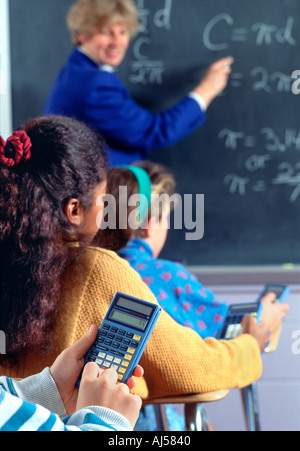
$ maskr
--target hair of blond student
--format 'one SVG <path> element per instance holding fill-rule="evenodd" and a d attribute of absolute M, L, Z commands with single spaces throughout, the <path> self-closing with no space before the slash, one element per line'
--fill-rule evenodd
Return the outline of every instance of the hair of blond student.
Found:
<path fill-rule="evenodd" d="M 133 0 L 77 0 L 77 2 L 71 7 L 67 16 L 67 24 L 71 33 L 72 41 L 75 45 L 80 45 L 79 36 L 83 36 L 84 38 L 88 38 L 97 33 L 106 25 L 119 22 L 125 23 L 128 27 L 131 37 L 138 31 L 140 24 L 138 16 L 138 12 Z"/>
<path fill-rule="evenodd" d="M 151 187 L 152 199 L 148 217 L 149 218 L 153 217 L 154 215 L 158 215 L 157 219 L 160 220 L 162 219 L 164 211 L 164 203 L 162 202 L 163 196 L 161 196 L 165 194 L 170 197 L 174 193 L 176 184 L 173 176 L 169 170 L 165 167 L 159 164 L 146 161 L 137 163 L 134 165 L 144 169 L 148 174 L 150 178 L 151 182 Z M 159 201 L 159 205 L 154 205 L 155 201 Z M 136 233 L 139 234 L 140 229 L 138 229 Z"/>
<path fill-rule="evenodd" d="M 132 212 L 136 207 L 128 206 L 128 201 L 131 196 L 139 193 L 138 181 L 132 172 L 126 168 L 122 167 L 114 167 L 109 170 L 107 184 L 107 193 L 113 196 L 116 202 L 116 213 L 117 227 L 113 229 L 99 230 L 95 242 L 96 245 L 112 250 L 117 251 L 124 247 L 132 237 L 144 237 L 145 229 L 142 224 L 140 228 L 134 229 L 130 228 L 128 220 Z M 161 220 L 165 211 L 165 204 L 162 200 L 164 194 L 168 199 L 174 193 L 176 184 L 172 174 L 162 165 L 148 161 L 134 163 L 134 166 L 143 168 L 149 175 L 151 182 L 152 199 L 154 199 L 154 203 L 158 200 L 158 205 L 151 203 L 146 220 L 154 216 L 159 220 Z M 119 227 L 119 213 L 122 208 L 119 197 L 119 187 L 127 186 L 127 205 L 125 210 L 127 211 L 127 228 Z M 173 206 L 168 203 L 168 208 Z"/>

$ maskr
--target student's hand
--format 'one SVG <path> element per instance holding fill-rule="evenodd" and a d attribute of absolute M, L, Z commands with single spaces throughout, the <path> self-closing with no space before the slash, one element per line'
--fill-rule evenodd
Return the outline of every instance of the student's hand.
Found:
<path fill-rule="evenodd" d="M 257 322 L 256 318 L 248 315 L 243 318 L 242 325 L 242 333 L 244 334 L 248 334 L 254 337 L 257 341 L 261 352 L 263 352 L 266 347 L 266 346 L 270 340 L 270 331 L 268 325 L 264 322 L 262 321 L 258 323 Z"/>
<path fill-rule="evenodd" d="M 51 374 L 55 382 L 65 407 L 67 414 L 69 415 L 75 412 L 78 395 L 78 390 L 75 385 L 84 365 L 84 358 L 85 356 L 97 337 L 98 329 L 96 326 L 92 326 L 87 334 L 70 347 L 62 352 L 58 357 L 50 369 Z M 136 384 L 134 377 L 143 377 L 143 370 L 139 365 L 134 372 L 134 376 L 128 380 L 127 384 L 130 390 L 134 388 Z"/>
<path fill-rule="evenodd" d="M 207 70 L 202 80 L 199 84 L 194 90 L 194 92 L 200 95 L 204 101 L 207 107 L 214 99 L 218 95 L 226 88 L 228 81 L 229 76 L 232 70 L 230 66 L 234 63 L 234 59 L 231 57 L 227 57 L 219 60 L 212 64 Z"/>
<path fill-rule="evenodd" d="M 280 325 L 282 320 L 286 315 L 289 310 L 289 304 L 274 303 L 276 298 L 276 294 L 272 293 L 268 293 L 261 301 L 263 305 L 263 310 L 261 319 L 268 325 L 271 334 L 276 333 Z"/>
<path fill-rule="evenodd" d="M 98 367 L 96 363 L 90 362 L 85 366 L 81 381 L 76 409 L 76 411 L 89 406 L 93 406 L 97 405 L 111 409 L 121 414 L 127 418 L 133 429 L 139 416 L 142 403 L 140 396 L 130 394 L 129 386 L 118 382 L 118 375 L 116 371 L 110 369 L 104 370 Z"/>

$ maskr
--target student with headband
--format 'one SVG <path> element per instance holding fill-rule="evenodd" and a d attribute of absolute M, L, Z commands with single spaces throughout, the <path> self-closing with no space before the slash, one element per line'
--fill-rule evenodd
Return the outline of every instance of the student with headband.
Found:
<path fill-rule="evenodd" d="M 128 166 L 109 169 L 107 191 L 116 201 L 117 209 L 112 209 L 118 218 L 121 210 L 122 224 L 117 223 L 117 227 L 110 230 L 106 228 L 98 233 L 97 238 L 102 244 L 106 241 L 106 247 L 114 250 L 132 266 L 140 275 L 142 279 L 149 287 L 164 310 L 179 324 L 195 331 L 203 338 L 216 337 L 221 329 L 228 308 L 227 304 L 219 302 L 211 291 L 200 283 L 198 279 L 179 263 L 159 258 L 160 253 L 166 241 L 169 224 L 170 198 L 175 192 L 175 181 L 171 173 L 164 167 L 158 164 L 147 161 Z M 264 300 L 264 320 L 268 325 L 270 331 L 275 331 L 281 319 L 288 309 L 288 305 L 278 306 L 273 305 L 274 296 L 270 294 Z M 137 430 L 152 430 L 152 424 L 154 420 L 154 413 L 151 406 L 147 406 L 142 412 L 137 423 Z M 168 419 L 171 430 L 181 430 L 184 425 L 184 420 L 172 406 L 166 406 Z M 133 196 L 135 201 L 137 194 L 143 202 L 143 217 L 137 216 L 135 212 L 140 212 L 141 204 L 137 210 L 133 210 L 136 205 L 128 200 Z M 121 188 L 126 188 L 127 198 L 120 192 Z M 127 226 L 124 227 L 124 215 L 127 215 Z M 126 206 L 121 204 L 125 202 Z M 246 356 L 246 347 L 244 351 Z"/>
<path fill-rule="evenodd" d="M 118 199 L 120 185 L 125 184 L 127 191 L 127 199 L 122 199 L 126 201 L 128 217 L 132 217 L 132 207 L 128 207 L 128 199 L 134 194 L 139 193 L 141 198 L 148 206 L 149 211 L 144 211 L 143 218 L 135 224 L 127 222 L 127 228 L 122 227 L 115 230 L 105 230 L 105 234 L 109 239 L 108 245 L 130 264 L 141 276 L 143 280 L 149 287 L 162 307 L 180 324 L 193 329 L 203 338 L 212 337 L 217 337 L 223 326 L 223 322 L 228 308 L 227 304 L 218 301 L 212 292 L 198 281 L 197 277 L 189 272 L 184 266 L 178 263 L 158 258 L 166 242 L 169 225 L 170 202 L 166 201 L 164 208 L 162 195 L 166 195 L 168 201 L 174 193 L 176 183 L 171 173 L 161 165 L 147 161 L 138 163 L 134 165 L 109 169 L 107 191 Z M 269 295 L 264 300 L 265 307 L 263 317 L 273 333 L 277 329 L 281 320 L 288 310 L 288 304 L 279 304 L 273 305 L 274 295 Z M 153 200 L 148 196 L 151 190 Z M 118 206 L 126 211 L 117 201 Z M 159 201 L 160 205 L 154 205 Z M 107 239 L 103 235 L 103 240 Z"/>

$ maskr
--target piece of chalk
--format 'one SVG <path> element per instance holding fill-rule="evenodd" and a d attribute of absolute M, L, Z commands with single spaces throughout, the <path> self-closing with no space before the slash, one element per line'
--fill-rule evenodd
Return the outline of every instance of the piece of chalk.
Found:
<path fill-rule="evenodd" d="M 283 264 L 282 267 L 285 269 L 294 269 L 295 267 L 295 265 L 291 263 L 285 263 L 287 264 Z"/>

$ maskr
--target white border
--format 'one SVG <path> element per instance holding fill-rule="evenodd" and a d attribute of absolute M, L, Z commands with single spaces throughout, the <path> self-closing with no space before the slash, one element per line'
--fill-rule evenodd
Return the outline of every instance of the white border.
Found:
<path fill-rule="evenodd" d="M 12 111 L 11 88 L 11 71 L 10 48 L 10 37 L 9 14 L 9 0 L 0 0 L 0 31 L 1 29 L 0 38 L 0 134 L 5 140 L 12 133 Z"/>

